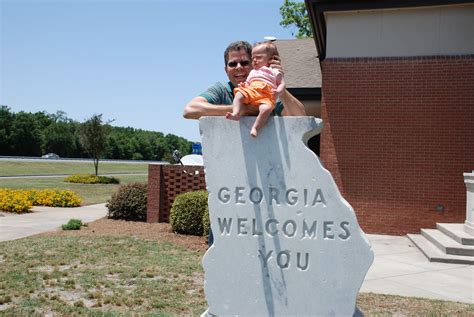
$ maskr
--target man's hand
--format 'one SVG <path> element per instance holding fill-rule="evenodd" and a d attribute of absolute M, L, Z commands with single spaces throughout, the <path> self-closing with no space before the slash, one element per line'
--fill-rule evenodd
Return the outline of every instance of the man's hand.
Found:
<path fill-rule="evenodd" d="M 275 97 L 280 97 L 283 93 L 285 91 L 285 87 L 284 85 L 280 85 L 278 88 L 274 89 L 273 90 L 274 95 L 275 93 Z"/>
<path fill-rule="evenodd" d="M 283 76 L 284 76 L 284 72 L 283 68 L 281 64 L 281 61 L 279 56 L 273 56 L 273 58 L 270 62 L 270 65 L 268 65 L 272 68 L 279 70 L 282 75 Z"/>

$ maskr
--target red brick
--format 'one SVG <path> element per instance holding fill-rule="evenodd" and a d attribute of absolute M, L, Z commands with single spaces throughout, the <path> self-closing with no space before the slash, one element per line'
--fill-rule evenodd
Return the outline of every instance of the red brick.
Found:
<path fill-rule="evenodd" d="M 323 63 L 323 81 L 322 116 L 324 127 L 321 136 L 321 159 L 332 174 L 342 193 L 355 209 L 361 226 L 367 233 L 402 234 L 417 232 L 424 227 L 434 227 L 436 222 L 465 222 L 465 188 L 462 173 L 474 169 L 474 55 L 453 57 L 448 56 L 413 58 L 380 58 L 326 59 Z M 436 212 L 435 207 L 440 203 L 446 207 L 443 213 Z"/>
<path fill-rule="evenodd" d="M 176 196 L 183 193 L 193 191 L 202 190 L 206 189 L 204 172 L 204 168 L 200 166 L 160 165 L 149 165 L 148 182 L 148 194 L 147 217 L 147 222 L 169 222 L 169 216 L 171 207 Z M 196 170 L 200 173 L 195 174 Z"/>

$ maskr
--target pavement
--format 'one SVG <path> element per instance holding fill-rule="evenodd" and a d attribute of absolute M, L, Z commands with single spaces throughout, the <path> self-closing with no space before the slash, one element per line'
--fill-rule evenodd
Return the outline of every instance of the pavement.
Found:
<path fill-rule="evenodd" d="M 366 234 L 372 246 L 375 256 L 375 260 L 367 274 L 360 291 L 365 292 L 454 301 L 474 304 L 474 265 L 435 263 L 428 260 L 406 236 L 395 236 Z M 104 204 L 72 208 L 33 207 L 33 213 L 17 215 L 0 213 L 0 241 L 9 241 L 52 230 L 57 230 L 71 218 L 80 219 L 84 222 L 90 222 L 106 216 L 107 212 Z"/>
<path fill-rule="evenodd" d="M 18 239 L 45 232 L 60 229 L 61 225 L 66 224 L 71 218 L 79 219 L 87 223 L 105 217 L 107 214 L 105 203 L 74 208 L 44 207 L 36 206 L 32 208 L 33 213 L 19 214 L 0 212 L 0 241 L 5 241 Z"/>
<path fill-rule="evenodd" d="M 415 245 L 405 236 L 396 236 L 365 234 L 371 243 L 375 256 L 374 261 L 366 276 L 360 291 L 365 292 L 445 300 L 462 302 L 474 304 L 474 265 L 438 263 L 429 261 Z"/>

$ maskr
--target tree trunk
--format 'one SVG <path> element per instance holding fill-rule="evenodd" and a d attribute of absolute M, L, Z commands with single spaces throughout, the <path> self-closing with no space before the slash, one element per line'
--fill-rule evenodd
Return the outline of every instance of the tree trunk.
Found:
<path fill-rule="evenodd" d="M 95 175 L 98 176 L 98 167 L 99 159 L 94 159 Z"/>

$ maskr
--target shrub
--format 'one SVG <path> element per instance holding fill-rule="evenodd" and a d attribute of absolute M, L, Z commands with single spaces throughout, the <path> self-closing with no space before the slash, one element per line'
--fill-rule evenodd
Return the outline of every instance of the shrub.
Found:
<path fill-rule="evenodd" d="M 0 209 L 8 212 L 21 213 L 27 212 L 34 206 L 68 207 L 73 207 L 80 206 L 81 202 L 80 197 L 73 192 L 68 190 L 55 190 L 51 189 L 37 190 L 23 190 L 5 189 L 0 189 Z"/>
<path fill-rule="evenodd" d="M 112 177 L 102 176 L 98 176 L 91 174 L 76 174 L 68 176 L 63 180 L 66 182 L 76 183 L 89 184 L 119 184 L 120 182 L 118 178 Z"/>
<path fill-rule="evenodd" d="M 208 208 L 207 203 L 206 201 L 206 210 L 203 214 L 202 220 L 203 228 L 203 236 L 207 237 L 209 236 L 210 224 L 210 220 Z"/>
<path fill-rule="evenodd" d="M 83 225 L 82 221 L 78 219 L 70 219 L 67 224 L 62 225 L 62 229 L 65 230 L 79 230 Z"/>
<path fill-rule="evenodd" d="M 197 191 L 193 192 L 190 192 L 178 195 L 175 199 L 170 212 L 170 223 L 174 232 L 200 236 L 205 235 L 205 231 L 210 226 L 206 225 L 206 229 L 204 229 L 203 220 L 204 216 L 208 211 L 207 199 L 208 195 L 206 191 Z"/>
<path fill-rule="evenodd" d="M 114 219 L 144 221 L 146 220 L 147 198 L 147 183 L 134 183 L 121 186 L 120 187 L 117 192 L 112 195 L 111 199 L 108 200 L 106 206 L 108 209 L 108 217 Z"/>
<path fill-rule="evenodd" d="M 119 184 L 120 182 L 120 180 L 118 178 L 105 176 L 99 176 L 100 183 L 105 184 Z"/>

